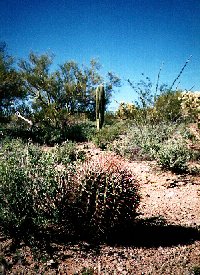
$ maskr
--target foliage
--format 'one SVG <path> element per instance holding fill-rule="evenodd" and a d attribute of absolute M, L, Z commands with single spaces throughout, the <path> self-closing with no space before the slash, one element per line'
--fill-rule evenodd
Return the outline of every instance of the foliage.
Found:
<path fill-rule="evenodd" d="M 118 139 L 121 134 L 123 134 L 128 126 L 126 122 L 116 122 L 116 123 L 111 125 L 107 125 L 99 131 L 93 136 L 92 140 L 96 145 L 102 149 L 106 149 L 109 145 L 112 142 L 116 139 Z"/>
<path fill-rule="evenodd" d="M 23 82 L 14 66 L 14 58 L 8 55 L 6 49 L 6 44 L 4 43 L 0 43 L 0 120 L 2 121 L 9 120 L 11 115 L 12 115 L 15 110 L 17 105 L 19 105 L 18 101 L 24 99 L 26 94 L 23 88 Z"/>
<path fill-rule="evenodd" d="M 79 67 L 79 65 L 73 61 L 66 62 L 55 71 L 51 73 L 50 71 L 50 67 L 53 61 L 53 57 L 46 54 L 39 56 L 33 53 L 30 53 L 28 61 L 22 60 L 19 65 L 21 69 L 21 74 L 26 83 L 26 87 L 29 92 L 35 117 L 35 122 L 41 123 L 45 122 L 45 123 L 55 127 L 63 127 L 67 121 L 69 116 L 82 113 L 86 114 L 91 118 L 95 119 L 95 88 L 104 81 L 103 77 L 100 74 L 100 63 L 94 59 L 90 61 L 90 67 Z M 106 105 L 109 102 L 114 86 L 120 86 L 120 80 L 113 73 L 109 72 L 105 80 L 105 85 Z"/>
<path fill-rule="evenodd" d="M 161 120 L 170 121 L 176 121 L 181 118 L 182 114 L 181 113 L 181 103 L 179 99 L 180 95 L 181 95 L 182 91 L 175 91 L 167 90 L 160 95 L 156 97 L 156 99 L 154 105 L 155 112 L 154 113 L 154 120 L 157 121 L 163 121 Z"/>
<path fill-rule="evenodd" d="M 59 144 L 67 140 L 78 142 L 82 142 L 91 140 L 96 133 L 96 129 L 94 123 L 89 121 L 83 122 L 73 122 L 69 124 L 63 128 L 49 126 L 43 125 L 38 126 L 36 125 L 30 128 L 25 124 L 20 122 L 20 123 L 13 122 L 8 125 L 4 125 L 1 129 L 4 135 L 4 136 L 8 136 L 12 138 L 20 138 L 26 141 L 31 140 L 35 143 L 37 143 L 41 145 L 44 144 L 52 146 L 56 144 Z"/>
<path fill-rule="evenodd" d="M 116 117 L 114 112 L 110 111 L 106 111 L 105 114 L 105 125 L 112 125 L 116 123 Z"/>
<path fill-rule="evenodd" d="M 164 122 L 156 124 L 132 124 L 127 131 L 126 135 L 122 136 L 121 139 L 115 141 L 109 146 L 111 150 L 114 150 L 118 154 L 122 156 L 127 157 L 131 159 L 155 159 L 156 155 L 160 148 L 163 141 L 168 139 L 176 130 L 177 124 L 171 124 Z"/>
<path fill-rule="evenodd" d="M 100 236 L 101 234 L 106 235 L 113 228 L 117 225 L 134 218 L 139 201 L 138 183 L 130 171 L 126 169 L 126 165 L 122 159 L 112 154 L 108 154 L 101 156 L 96 156 L 90 159 L 85 159 L 84 151 L 75 151 L 75 145 L 71 142 L 66 142 L 60 146 L 53 147 L 47 151 L 36 145 L 30 143 L 26 144 L 19 140 L 3 140 L 0 156 L 0 225 L 6 233 L 17 241 L 23 240 L 27 242 L 34 240 L 38 232 L 45 229 L 49 225 L 53 225 L 64 226 L 69 235 L 74 232 L 79 233 L 76 237 L 90 234 Z"/>
<path fill-rule="evenodd" d="M 191 121 L 195 120 L 193 121 L 200 123 L 200 93 L 186 92 L 185 92 L 181 94 L 179 100 L 180 98 L 181 106 L 181 110 L 184 117 L 189 118 L 190 122 Z"/>
<path fill-rule="evenodd" d="M 37 227 L 45 226 L 50 221 L 55 223 L 59 216 L 58 209 L 63 197 L 67 197 L 69 192 L 68 185 L 70 174 L 69 170 L 67 171 L 59 171 L 55 166 L 55 158 L 54 154 L 44 152 L 38 147 L 31 144 L 26 145 L 17 140 L 18 141 L 6 142 L 3 143 L 0 158 L 0 194 L 1 198 L 0 203 L 0 217 L 1 225 L 5 232 L 17 240 L 28 238 L 38 230 Z"/>
<path fill-rule="evenodd" d="M 154 97 L 154 102 L 150 105 L 145 107 L 141 107 L 136 105 L 132 103 L 127 103 L 121 102 L 116 112 L 116 116 L 122 119 L 131 119 L 140 124 L 147 123 L 157 123 L 167 121 L 175 122 L 178 120 L 182 120 L 182 113 L 183 103 L 181 103 L 180 98 L 183 92 L 179 90 L 177 91 L 168 90 L 163 90 L 161 94 Z"/>
<path fill-rule="evenodd" d="M 185 140 L 175 139 L 170 139 L 165 143 L 163 144 L 158 152 L 157 157 L 158 163 L 164 168 L 171 170 L 175 172 L 181 173 L 189 171 L 188 168 L 187 162 L 191 159 L 191 154 L 187 147 L 185 142 L 183 141 Z"/>
<path fill-rule="evenodd" d="M 137 109 L 135 105 L 133 103 L 129 103 L 121 102 L 119 106 L 117 111 L 116 112 L 116 116 L 122 119 L 132 119 L 136 118 L 137 113 Z"/>
<path fill-rule="evenodd" d="M 200 266 L 194 266 L 192 269 L 192 273 L 190 274 L 195 275 L 200 275 Z"/>
<path fill-rule="evenodd" d="M 155 88 L 151 80 L 148 76 L 146 77 L 142 72 L 142 79 L 138 82 L 134 82 L 129 79 L 127 80 L 134 92 L 138 95 L 138 99 L 135 104 L 137 110 L 136 114 L 134 113 L 134 119 L 141 123 L 154 121 L 154 122 L 166 120 L 169 121 L 175 121 L 181 117 L 181 108 L 179 98 L 181 91 L 178 90 L 178 83 L 176 88 L 173 89 L 174 86 L 180 78 L 184 71 L 190 60 L 191 56 L 190 56 L 181 69 L 176 78 L 175 78 L 170 87 L 166 84 L 159 84 L 161 71 L 162 69 L 162 65 L 158 74 L 156 83 Z M 130 109 L 128 104 L 125 109 L 130 114 L 129 108 Z"/>
<path fill-rule="evenodd" d="M 76 275 L 80 274 L 83 275 L 93 275 L 94 273 L 94 269 L 92 268 L 88 268 L 84 267 L 84 269 L 83 267 L 81 271 L 77 273 L 77 272 L 73 274 Z"/>
<path fill-rule="evenodd" d="M 84 151 L 78 150 L 77 149 L 75 143 L 71 141 L 66 141 L 59 145 L 55 146 L 53 150 L 56 156 L 56 162 L 59 164 L 65 165 L 66 166 L 70 164 L 71 162 L 80 160 L 81 161 L 85 160 L 86 156 Z"/>
<path fill-rule="evenodd" d="M 140 199 L 138 182 L 128 169 L 126 168 L 126 164 L 123 159 L 112 154 L 103 154 L 105 155 L 96 156 L 78 166 L 76 169 L 75 181 L 78 187 L 79 191 L 76 203 L 77 205 L 77 215 L 78 229 L 94 237 L 108 234 L 112 228 L 119 224 L 123 224 L 125 222 L 134 218 Z"/>
<path fill-rule="evenodd" d="M 141 79 L 139 82 L 135 83 L 128 79 L 128 82 L 133 90 L 137 93 L 138 97 L 138 101 L 136 101 L 136 106 L 144 110 L 149 107 L 152 106 L 154 98 L 153 98 L 154 96 L 152 92 L 152 87 L 153 85 L 149 77 L 145 77 L 143 73 L 142 72 L 142 77 L 146 78 L 145 79 Z"/>
<path fill-rule="evenodd" d="M 171 170 L 175 172 L 188 172 L 188 161 L 198 157 L 198 155 L 188 149 L 188 140 L 191 136 L 191 135 L 187 128 L 187 125 L 174 123 L 168 123 L 164 122 L 166 123 L 140 125 L 136 124 L 131 127 L 127 132 L 127 134 L 123 136 L 119 139 L 112 142 L 108 147 L 119 155 L 134 160 L 142 160 L 146 159 L 151 160 L 157 160 L 158 162 L 163 168 Z"/>

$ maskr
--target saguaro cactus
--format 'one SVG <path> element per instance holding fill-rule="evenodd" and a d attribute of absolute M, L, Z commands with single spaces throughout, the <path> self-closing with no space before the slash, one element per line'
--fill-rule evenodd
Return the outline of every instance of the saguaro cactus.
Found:
<path fill-rule="evenodd" d="M 101 86 L 97 87 L 96 92 L 96 116 L 97 130 L 101 129 L 103 125 L 104 121 L 105 104 L 105 92 L 104 87 L 103 85 L 99 85 Z"/>

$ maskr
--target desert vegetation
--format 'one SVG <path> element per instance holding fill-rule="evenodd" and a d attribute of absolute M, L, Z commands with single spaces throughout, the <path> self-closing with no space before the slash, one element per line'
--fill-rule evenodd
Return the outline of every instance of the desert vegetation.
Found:
<path fill-rule="evenodd" d="M 40 56 L 31 52 L 28 59 L 15 61 L 7 52 L 6 46 L 3 42 L 0 47 L 0 175 L 0 227 L 1 231 L 0 258 L 0 272 L 7 274 L 58 274 L 108 274 L 200 274 L 200 256 L 198 252 L 200 245 L 200 217 L 198 212 L 195 224 L 187 223 L 174 223 L 153 212 L 153 196 L 154 188 L 164 188 L 157 175 L 151 183 L 150 167 L 157 171 L 172 185 L 176 187 L 179 182 L 185 182 L 199 197 L 200 171 L 200 95 L 196 93 L 174 89 L 176 83 L 184 72 L 189 61 L 184 64 L 171 86 L 159 85 L 161 69 L 155 85 L 145 76 L 137 83 L 127 80 L 138 98 L 135 102 L 120 103 L 117 112 L 109 112 L 108 107 L 115 88 L 123 87 L 119 77 L 109 71 L 105 77 L 101 77 L 100 64 L 95 60 L 91 60 L 90 65 L 81 67 L 75 61 L 67 61 L 53 72 L 50 68 L 54 58 L 47 54 Z M 144 200 L 152 197 L 148 211 L 150 216 L 144 218 L 140 212 L 145 210 Z M 114 263 L 115 254 L 119 261 L 127 260 L 122 269 L 119 263 Z M 142 257 L 146 258 L 146 269 L 138 264 Z M 155 254 L 162 264 L 156 263 L 150 267 L 148 261 L 155 261 Z M 64 261 L 69 258 L 67 265 L 75 268 L 68 270 L 62 266 Z M 173 255 L 173 259 L 167 258 L 165 252 Z M 153 191 L 145 195 L 145 187 Z M 196 212 L 200 209 L 198 202 Z M 164 265 L 165 259 L 169 265 Z M 132 263 L 129 267 L 127 261 Z"/>

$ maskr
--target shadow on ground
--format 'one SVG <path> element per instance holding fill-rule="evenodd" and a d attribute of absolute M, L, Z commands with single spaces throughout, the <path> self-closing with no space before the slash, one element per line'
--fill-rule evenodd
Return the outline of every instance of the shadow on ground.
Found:
<path fill-rule="evenodd" d="M 189 227 L 177 225 L 167 224 L 165 220 L 161 217 L 153 217 L 146 219 L 139 219 L 123 228 L 119 228 L 114 231 L 108 238 L 107 243 L 110 245 L 120 245 L 140 247 L 160 247 L 158 246 L 167 247 L 179 245 L 190 244 L 197 240 L 200 240 L 200 228 Z"/>
<path fill-rule="evenodd" d="M 50 254 L 54 253 L 56 250 L 56 245 L 54 245 L 54 249 L 50 244 L 53 243 L 59 245 L 64 245 L 74 247 L 74 245 L 79 247 L 80 250 L 84 250 L 86 251 L 93 250 L 94 253 L 98 253 L 100 247 L 99 244 L 104 244 L 112 246 L 125 246 L 150 248 L 163 247 L 168 247 L 180 245 L 184 245 L 191 244 L 200 239 L 200 228 L 189 227 L 177 225 L 167 224 L 165 220 L 161 217 L 152 217 L 147 219 L 138 219 L 132 223 L 125 226 L 120 226 L 107 235 L 105 239 L 103 236 L 100 240 L 91 239 L 91 237 L 81 238 L 76 239 L 76 236 L 70 239 L 68 234 L 64 234 L 64 231 L 54 231 L 48 232 L 48 236 L 43 234 L 43 242 L 39 242 L 41 243 L 43 248 L 45 247 L 49 250 Z"/>
<path fill-rule="evenodd" d="M 37 232 L 32 243 L 25 241 L 21 246 L 27 245 L 36 252 L 38 258 L 45 254 L 50 258 L 58 254 L 60 250 L 66 249 L 70 250 L 72 254 L 82 251 L 86 253 L 89 252 L 93 254 L 98 254 L 100 251 L 101 244 L 105 244 L 111 246 L 118 246 L 141 247 L 146 248 L 167 247 L 191 244 L 200 239 L 200 228 L 189 227 L 167 224 L 165 220 L 161 217 L 154 217 L 147 219 L 136 219 L 136 221 L 128 225 L 119 226 L 104 238 L 98 239 L 91 239 L 90 236 L 86 238 L 79 238 L 75 235 L 72 236 L 62 228 L 57 228 L 53 227 L 48 229 L 48 230 Z M 14 249 L 15 251 L 20 247 L 17 245 Z M 70 255 L 66 257 L 73 257 Z"/>

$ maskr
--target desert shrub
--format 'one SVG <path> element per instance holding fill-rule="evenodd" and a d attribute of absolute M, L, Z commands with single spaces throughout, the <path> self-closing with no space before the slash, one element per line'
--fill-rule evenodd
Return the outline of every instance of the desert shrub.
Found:
<path fill-rule="evenodd" d="M 137 109 L 136 107 L 133 103 L 129 103 L 121 102 L 116 112 L 116 116 L 122 119 L 132 119 L 136 118 L 137 114 Z"/>
<path fill-rule="evenodd" d="M 36 124 L 32 127 L 21 127 L 24 125 L 18 125 L 12 124 L 4 126 L 2 130 L 3 134 L 10 137 L 15 139 L 18 138 L 23 139 L 26 143 L 30 139 L 35 143 L 42 145 L 42 144 L 46 144 L 52 146 L 56 144 L 59 144 L 67 140 L 79 142 L 87 141 L 92 139 L 96 132 L 96 129 L 94 123 L 89 121 L 84 122 L 78 122 L 70 123 L 61 128 L 61 127 L 52 126 L 48 124 L 42 123 L 44 124 Z"/>
<path fill-rule="evenodd" d="M 62 145 L 57 145 L 55 146 L 53 151 L 55 154 L 57 163 L 59 164 L 63 163 L 62 164 L 66 165 L 70 163 L 71 161 L 75 161 L 76 159 L 76 150 L 75 143 L 71 141 L 66 141 L 61 144 Z"/>
<path fill-rule="evenodd" d="M 191 275 L 200 275 L 200 266 L 194 266 L 191 271 Z"/>
<path fill-rule="evenodd" d="M 83 275 L 94 275 L 95 273 L 95 272 L 94 268 L 91 268 L 83 267 L 80 272 L 74 273 L 74 275 L 80 275 L 78 274 Z"/>
<path fill-rule="evenodd" d="M 156 158 L 157 153 L 159 150 L 163 142 L 173 135 L 177 128 L 177 125 L 172 123 L 166 123 L 152 124 L 133 124 L 127 132 L 127 134 L 120 139 L 115 141 L 109 146 L 111 150 L 115 151 L 118 154 L 124 157 L 131 159 L 147 159 L 151 160 Z"/>
<path fill-rule="evenodd" d="M 58 164 L 62 164 L 66 166 L 70 164 L 71 162 L 81 160 L 79 161 L 83 161 L 86 157 L 86 153 L 82 150 L 77 150 L 76 143 L 71 141 L 65 141 L 60 145 L 56 145 L 53 150 L 52 152 L 55 154 L 56 161 Z"/>
<path fill-rule="evenodd" d="M 118 224 L 122 224 L 134 218 L 140 200 L 138 182 L 128 169 L 126 169 L 126 165 L 122 159 L 112 154 L 106 154 L 100 157 L 96 156 L 83 162 L 75 161 L 67 162 L 70 158 L 74 157 L 74 143 L 64 144 L 59 154 L 53 149 L 45 153 L 40 147 L 30 143 L 24 143 L 19 140 L 8 141 L 3 140 L 0 155 L 0 225 L 6 234 L 19 241 L 22 239 L 28 241 L 32 239 L 38 231 L 45 229 L 47 225 L 63 225 L 70 232 L 76 232 L 83 236 L 91 234 L 93 237 L 108 233 Z M 63 164 L 66 160 L 66 165 L 57 166 Z"/>
<path fill-rule="evenodd" d="M 180 120 L 182 115 L 181 112 L 181 104 L 180 99 L 179 99 L 181 95 L 181 91 L 174 91 L 166 90 L 158 96 L 157 97 L 154 103 L 154 112 L 153 117 L 155 121 L 175 121 Z"/>
<path fill-rule="evenodd" d="M 144 109 L 132 103 L 126 103 L 122 102 L 119 106 L 115 114 L 116 114 L 116 118 L 117 117 L 124 120 L 128 120 L 141 125 L 144 124 L 156 121 L 156 112 L 155 108 L 149 106 L 149 107 L 144 108 Z"/>
<path fill-rule="evenodd" d="M 126 168 L 126 164 L 121 158 L 111 154 L 106 154 L 104 155 L 96 156 L 86 161 L 81 165 L 79 165 L 76 169 L 75 181 L 78 189 L 78 194 L 76 204 L 77 228 L 83 232 L 87 233 L 90 236 L 97 237 L 103 234 L 104 235 L 108 234 L 112 228 L 119 224 L 123 225 L 127 221 L 133 219 L 135 216 L 137 207 L 138 207 L 140 198 L 139 191 L 139 186 L 137 181 L 130 171 Z"/>
<path fill-rule="evenodd" d="M 92 140 L 96 145 L 102 149 L 106 149 L 108 145 L 116 139 L 119 138 L 120 135 L 127 131 L 128 126 L 128 122 L 127 122 L 119 121 L 121 122 L 116 122 L 116 123 L 112 125 L 108 125 L 104 127 L 98 132 L 94 136 Z"/>
<path fill-rule="evenodd" d="M 175 172 L 183 173 L 188 171 L 188 167 L 187 163 L 191 158 L 192 157 L 191 153 L 188 149 L 186 143 L 183 139 L 170 139 L 165 143 L 163 143 L 159 151 L 158 150 L 157 158 L 158 162 L 161 166 L 162 167 L 171 170 Z"/>
<path fill-rule="evenodd" d="M 21 125 L 12 125 L 10 122 L 10 126 L 8 123 L 3 129 L 3 134 L 11 139 L 20 139 L 27 143 L 28 140 L 32 140 L 35 143 L 42 145 L 43 144 L 53 145 L 56 143 L 60 143 L 62 139 L 61 130 L 56 128 L 40 126 L 27 127 L 21 127 Z"/>
<path fill-rule="evenodd" d="M 110 111 L 106 111 L 105 113 L 104 120 L 104 124 L 107 125 L 114 125 L 112 124 L 116 123 L 116 117 L 114 112 Z"/>
<path fill-rule="evenodd" d="M 67 202 L 67 198 L 70 191 L 69 186 L 71 171 L 69 166 L 68 170 L 60 171 L 55 167 L 55 156 L 51 153 L 44 152 L 37 146 L 30 144 L 25 144 L 18 140 L 16 141 L 2 143 L 2 148 L 0 156 L 0 223 L 6 233 L 16 239 L 25 238 L 34 233 L 35 228 L 44 226 L 49 222 L 57 222 L 59 219 L 59 210 L 63 201 Z"/>
<path fill-rule="evenodd" d="M 165 90 L 159 95 L 154 97 L 154 102 L 147 107 L 147 105 L 145 108 L 141 108 L 141 106 L 136 105 L 132 103 L 126 103 L 122 102 L 119 106 L 117 111 L 116 112 L 116 116 L 122 119 L 131 119 L 137 123 L 138 124 L 143 124 L 152 122 L 157 123 L 168 121 L 172 121 L 173 122 L 181 119 L 182 114 L 181 111 L 181 100 L 180 102 L 181 91 L 175 91 Z"/>
<path fill-rule="evenodd" d="M 170 123 L 160 123 L 156 125 L 149 124 L 141 126 L 142 125 L 136 125 L 129 130 L 126 136 L 125 136 L 120 139 L 115 141 L 110 145 L 110 149 L 122 156 L 134 160 L 140 159 L 141 160 L 157 160 L 161 167 L 177 172 L 186 172 L 188 168 L 187 163 L 190 159 L 197 157 L 192 151 L 188 149 L 187 141 L 190 137 L 190 133 L 186 125 L 182 124 Z"/>
<path fill-rule="evenodd" d="M 181 105 L 182 115 L 187 118 L 191 121 L 199 122 L 197 123 L 200 124 L 200 93 L 186 92 L 181 94 L 180 99 Z"/>
<path fill-rule="evenodd" d="M 3 128 L 2 126 L 2 133 L 4 137 L 8 137 L 10 139 L 15 139 L 19 138 L 23 140 L 27 141 L 31 138 L 32 134 L 31 130 L 24 127 L 24 128 L 17 127 L 13 128 L 8 125 L 7 124 L 5 128 L 5 124 Z"/>
<path fill-rule="evenodd" d="M 80 122 L 69 125 L 64 128 L 63 133 L 63 140 L 70 140 L 78 142 L 82 142 L 91 140 L 96 131 L 95 123 L 88 121 L 84 122 Z"/>

